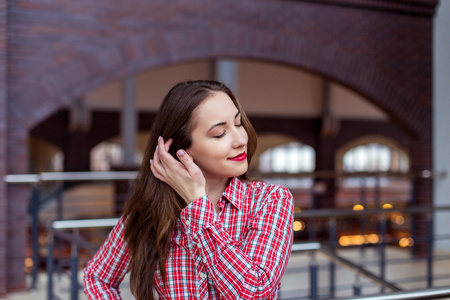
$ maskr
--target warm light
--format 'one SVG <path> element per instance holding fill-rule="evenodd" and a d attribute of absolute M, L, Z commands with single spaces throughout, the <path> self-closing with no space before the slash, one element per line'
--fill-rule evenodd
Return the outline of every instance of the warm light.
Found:
<path fill-rule="evenodd" d="M 366 239 L 368 243 L 370 243 L 375 244 L 379 242 L 379 236 L 376 234 L 368 234 L 370 235 L 366 235 Z"/>
<path fill-rule="evenodd" d="M 339 244 L 342 246 L 348 246 L 349 244 L 349 238 L 347 236 L 343 236 L 339 238 Z"/>
<path fill-rule="evenodd" d="M 400 239 L 399 244 L 399 246 L 403 248 L 408 247 L 410 247 L 414 245 L 414 240 L 412 238 L 408 237 L 409 238 L 404 238 Z"/>
<path fill-rule="evenodd" d="M 405 222 L 405 217 L 403 215 L 397 214 L 393 214 L 390 219 L 391 219 L 392 222 L 398 225 L 403 225 Z"/>
<path fill-rule="evenodd" d="M 301 221 L 294 221 L 293 227 L 294 231 L 300 231 L 304 229 L 305 229 L 305 223 Z"/>
<path fill-rule="evenodd" d="M 403 248 L 408 247 L 409 243 L 408 239 L 406 238 L 402 238 L 401 240 L 400 238 L 399 245 L 399 246 Z"/>
<path fill-rule="evenodd" d="M 382 209 L 392 209 L 393 207 L 393 205 L 389 203 L 385 203 L 384 205 L 383 203 Z"/>
<path fill-rule="evenodd" d="M 355 235 L 355 239 L 354 244 L 361 245 L 365 243 L 365 236 L 361 235 L 357 235 L 356 237 Z"/>
<path fill-rule="evenodd" d="M 295 214 L 296 213 L 302 212 L 301 211 L 300 207 L 295 207 L 294 210 Z"/>
<path fill-rule="evenodd" d="M 405 220 L 403 216 L 402 215 L 399 215 L 395 216 L 395 217 L 393 222 L 397 224 L 398 225 L 403 225 L 405 222 Z"/>
<path fill-rule="evenodd" d="M 24 268 L 26 273 L 31 273 L 32 271 L 33 266 L 33 262 L 32 258 L 28 257 L 29 258 L 26 258 L 24 262 L 25 266 L 25 268 Z"/>
<path fill-rule="evenodd" d="M 25 266 L 30 267 L 34 266 L 33 265 L 33 261 L 32 258 L 29 257 L 25 259 Z"/>
<path fill-rule="evenodd" d="M 376 234 L 367 234 L 365 235 L 355 235 L 341 236 L 339 239 L 339 244 L 342 246 L 351 246 L 367 244 L 375 244 L 379 242 L 380 241 L 380 237 Z"/>
<path fill-rule="evenodd" d="M 356 204 L 358 205 L 354 205 L 353 208 L 354 211 L 359 211 L 364 210 L 364 206 L 360 204 Z"/>

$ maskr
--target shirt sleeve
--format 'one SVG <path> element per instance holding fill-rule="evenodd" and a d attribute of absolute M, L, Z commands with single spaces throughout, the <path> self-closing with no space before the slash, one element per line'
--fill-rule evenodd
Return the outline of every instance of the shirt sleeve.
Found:
<path fill-rule="evenodd" d="M 84 291 L 88 299 L 121 299 L 119 291 L 119 286 L 127 272 L 130 259 L 124 238 L 124 222 L 122 217 L 110 233 L 105 242 L 94 256 L 89 262 L 84 270 Z"/>
<path fill-rule="evenodd" d="M 293 197 L 287 188 L 278 187 L 265 198 L 262 205 L 250 225 L 249 231 L 242 245 L 238 246 L 221 227 L 218 216 L 208 196 L 204 196 L 191 203 L 182 211 L 181 220 L 190 245 L 189 249 L 194 257 L 200 255 L 206 266 L 207 274 L 225 299 L 260 299 L 275 298 L 290 255 L 293 239 Z"/>

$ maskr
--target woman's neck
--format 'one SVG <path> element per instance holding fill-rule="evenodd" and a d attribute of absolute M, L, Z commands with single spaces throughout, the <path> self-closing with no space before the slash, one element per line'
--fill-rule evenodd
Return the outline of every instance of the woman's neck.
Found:
<path fill-rule="evenodd" d="M 206 192 L 215 208 L 217 212 L 219 212 L 218 203 L 219 200 L 221 196 L 225 190 L 229 182 L 229 181 L 228 177 L 224 179 L 206 179 Z"/>

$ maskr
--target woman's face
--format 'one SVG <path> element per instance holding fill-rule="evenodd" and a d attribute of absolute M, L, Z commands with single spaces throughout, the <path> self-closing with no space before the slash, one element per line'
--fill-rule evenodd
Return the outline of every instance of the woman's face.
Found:
<path fill-rule="evenodd" d="M 241 114 L 228 95 L 222 92 L 217 92 L 204 100 L 193 113 L 194 128 L 192 132 L 192 144 L 187 150 L 202 171 L 206 179 L 220 179 L 243 175 L 248 170 L 248 163 L 246 153 L 247 149 L 248 135 L 241 123 Z"/>

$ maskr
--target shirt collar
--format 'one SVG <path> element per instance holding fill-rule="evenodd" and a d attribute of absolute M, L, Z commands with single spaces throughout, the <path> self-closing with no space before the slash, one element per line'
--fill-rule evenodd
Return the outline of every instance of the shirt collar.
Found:
<path fill-rule="evenodd" d="M 233 177 L 230 181 L 227 187 L 223 193 L 222 196 L 224 197 L 239 210 L 241 209 L 244 197 L 245 197 L 247 185 L 237 177 Z"/>

